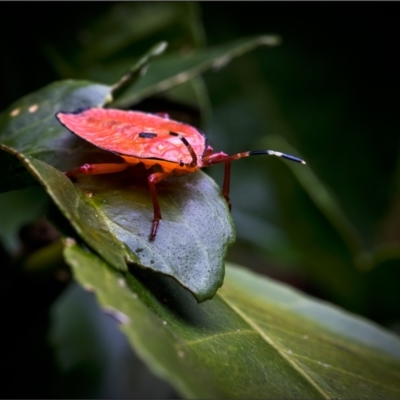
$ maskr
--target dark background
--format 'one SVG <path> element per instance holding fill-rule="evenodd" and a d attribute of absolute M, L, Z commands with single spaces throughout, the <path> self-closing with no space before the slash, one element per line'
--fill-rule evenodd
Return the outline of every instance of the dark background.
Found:
<path fill-rule="evenodd" d="M 284 44 L 299 51 L 298 68 L 302 69 L 302 59 L 313 58 L 331 62 L 331 69 L 337 69 L 336 74 L 347 78 L 345 83 L 350 86 L 350 92 L 357 96 L 358 107 L 354 112 L 366 115 L 371 113 L 393 118 L 398 108 L 396 97 L 398 63 L 396 53 L 398 38 L 397 18 L 399 7 L 395 2 L 262 2 L 202 2 L 201 6 L 208 45 L 212 45 L 243 36 L 264 33 L 276 33 L 283 37 Z M 64 41 L 69 32 L 73 36 L 84 23 L 107 10 L 112 5 L 83 2 L 78 4 L 66 3 L 53 3 L 39 4 L 6 2 L 1 4 L 2 14 L 5 18 L 0 28 L 3 51 L 2 56 L 0 105 L 2 109 L 14 100 L 58 78 L 45 56 L 42 45 L 50 38 L 56 42 L 58 36 Z M 287 69 L 295 66 L 281 66 Z"/>
<path fill-rule="evenodd" d="M 279 34 L 284 41 L 280 47 L 270 51 L 259 49 L 216 74 L 206 73 L 205 79 L 213 108 L 213 119 L 203 124 L 216 149 L 231 152 L 250 149 L 264 133 L 282 133 L 327 186 L 360 236 L 366 253 L 386 244 L 394 247 L 393 255 L 372 256 L 374 269 L 360 272 L 351 262 L 334 264 L 333 258 L 348 257 L 331 225 L 288 174 L 273 165 L 270 172 L 261 171 L 262 161 L 253 161 L 234 166 L 232 197 L 234 218 L 237 224 L 238 242 L 229 254 L 229 259 L 290 283 L 307 292 L 364 315 L 393 330 L 399 327 L 399 212 L 399 96 L 398 27 L 399 5 L 395 2 L 306 2 L 204 2 L 199 5 L 208 47 L 241 37 L 269 33 Z M 2 365 L 3 397 L 89 397 L 98 396 L 158 397 L 177 396 L 173 391 L 143 371 L 142 386 L 112 389 L 113 383 L 101 392 L 94 383 L 101 373 L 90 365 L 80 364 L 59 381 L 53 356 L 46 344 L 49 320 L 48 308 L 66 286 L 53 279 L 34 281 L 29 277 L 12 272 L 2 284 L 3 326 L 7 343 Z M 114 3 L 1 2 L 0 9 L 3 19 L 0 25 L 1 50 L 0 87 L 0 110 L 20 97 L 62 77 L 48 58 L 48 43 L 66 49 L 88 22 L 101 16 L 113 7 Z M 258 231 L 246 232 L 250 215 L 258 221 L 271 220 L 284 231 L 288 244 L 277 243 L 283 250 L 275 250 L 256 236 Z M 260 114 L 268 107 L 262 102 L 264 89 L 272 94 L 278 109 L 278 120 L 262 127 Z M 277 195 L 271 199 L 278 205 L 268 205 L 263 209 L 263 187 L 276 179 Z M 86 297 L 76 287 L 68 291 L 77 291 L 88 313 L 97 313 L 92 297 Z M 317 254 L 308 246 L 318 237 L 326 239 L 326 253 Z M 257 181 L 251 191 L 261 198 L 250 204 L 246 183 L 254 176 Z M 126 361 L 127 370 L 144 371 L 145 367 L 133 358 Z M 3 266 L 12 256 L 0 247 Z M 122 348 L 132 357 L 129 347 L 122 343 Z"/>

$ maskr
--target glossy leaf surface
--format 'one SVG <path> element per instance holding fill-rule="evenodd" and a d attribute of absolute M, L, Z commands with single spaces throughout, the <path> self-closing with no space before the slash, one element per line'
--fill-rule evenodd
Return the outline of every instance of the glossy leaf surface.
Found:
<path fill-rule="evenodd" d="M 50 85 L 40 91 L 27 96 L 14 104 L 0 116 L 0 124 L 2 149 L 17 158 L 45 188 L 54 201 L 84 240 L 118 270 L 126 270 L 126 261 L 170 275 L 191 291 L 199 301 L 211 298 L 222 284 L 224 275 L 223 262 L 227 247 L 233 240 L 234 234 L 229 212 L 218 188 L 212 180 L 202 173 L 176 178 L 171 177 L 157 186 L 163 217 L 157 238 L 153 243 L 148 240 L 153 216 L 152 205 L 143 169 L 134 168 L 120 174 L 88 177 L 81 176 L 75 185 L 61 172 L 86 163 L 118 161 L 118 157 L 94 147 L 71 134 L 55 119 L 55 113 L 60 110 L 69 110 L 102 105 L 110 99 L 111 87 L 85 82 L 65 81 Z M 4 182 L 12 182 L 12 171 L 2 175 Z"/>
<path fill-rule="evenodd" d="M 199 304 L 172 280 L 166 277 L 134 272 L 135 276 L 121 274 L 111 269 L 100 259 L 69 242 L 64 254 L 73 269 L 76 278 L 85 289 L 94 292 L 104 311 L 115 318 L 135 349 L 159 375 L 170 381 L 185 397 L 222 398 L 375 398 L 379 397 L 394 398 L 399 396 L 400 343 L 398 338 L 371 323 L 328 304 L 321 304 L 283 285 L 266 279 L 238 267 L 229 266 L 224 285 L 213 300 Z"/>

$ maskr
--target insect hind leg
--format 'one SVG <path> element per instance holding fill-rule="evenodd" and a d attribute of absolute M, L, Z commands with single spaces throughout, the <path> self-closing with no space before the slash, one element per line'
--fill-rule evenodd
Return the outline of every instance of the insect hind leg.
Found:
<path fill-rule="evenodd" d="M 152 227 L 151 229 L 150 240 L 154 240 L 156 236 L 159 224 L 159 222 L 162 218 L 161 211 L 159 203 L 156 189 L 155 185 L 168 176 L 169 174 L 165 172 L 156 172 L 148 175 L 148 180 L 149 188 L 153 205 L 153 213 L 154 211 Z"/>

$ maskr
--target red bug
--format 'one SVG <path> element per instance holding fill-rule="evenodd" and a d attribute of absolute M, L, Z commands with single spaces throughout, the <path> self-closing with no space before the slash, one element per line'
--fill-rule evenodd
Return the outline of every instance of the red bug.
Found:
<path fill-rule="evenodd" d="M 204 167 L 219 163 L 224 163 L 225 167 L 222 193 L 230 208 L 229 192 L 230 186 L 230 165 L 231 161 L 244 157 L 255 155 L 274 155 L 304 164 L 303 160 L 293 156 L 270 150 L 255 150 L 229 155 L 223 152 L 214 153 L 205 136 L 201 131 L 187 124 L 169 119 L 168 114 L 152 114 L 135 111 L 126 111 L 113 109 L 91 108 L 86 110 L 70 113 L 59 112 L 55 115 L 61 123 L 73 133 L 100 148 L 120 156 L 125 161 L 121 163 L 93 164 L 85 164 L 66 173 L 68 177 L 72 178 L 77 174 L 104 174 L 122 171 L 131 166 L 141 163 L 149 170 L 148 181 L 154 212 L 150 241 L 156 237 L 159 222 L 162 218 L 155 185 L 170 175 L 182 175 L 195 172 Z"/>

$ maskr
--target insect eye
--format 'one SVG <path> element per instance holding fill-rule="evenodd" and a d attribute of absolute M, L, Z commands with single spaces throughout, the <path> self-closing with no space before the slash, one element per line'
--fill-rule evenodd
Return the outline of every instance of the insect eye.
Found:
<path fill-rule="evenodd" d="M 179 162 L 180 167 L 183 167 L 184 165 L 184 163 L 181 159 Z"/>

